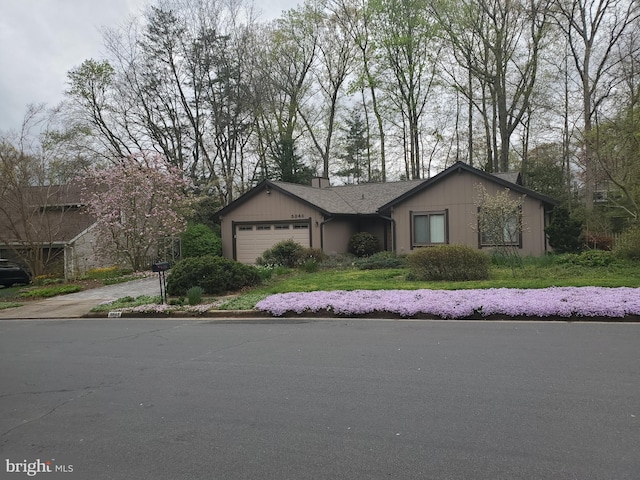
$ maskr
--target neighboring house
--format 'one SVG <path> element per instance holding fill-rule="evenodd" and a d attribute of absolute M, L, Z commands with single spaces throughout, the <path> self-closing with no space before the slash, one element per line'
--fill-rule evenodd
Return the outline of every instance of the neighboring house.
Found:
<path fill-rule="evenodd" d="M 24 187 L 6 194 L 0 201 L 0 258 L 9 258 L 25 264 L 36 274 L 51 273 L 70 279 L 76 278 L 95 266 L 100 266 L 98 259 L 93 258 L 93 228 L 96 220 L 82 211 L 81 194 L 78 184 Z"/>
<path fill-rule="evenodd" d="M 482 184 L 490 195 L 508 188 L 515 198 L 525 195 L 520 221 L 523 227 L 515 242 L 523 255 L 543 255 L 548 247 L 544 230 L 556 201 L 522 186 L 519 174 L 489 174 L 459 161 L 431 179 L 397 182 L 336 186 L 330 186 L 328 179 L 315 178 L 312 186 L 308 186 L 265 180 L 217 213 L 220 222 L 224 256 L 250 265 L 266 250 L 281 240 L 292 239 L 306 247 L 320 248 L 327 254 L 347 252 L 349 238 L 355 233 L 366 231 L 375 235 L 384 249 L 403 254 L 425 246 L 444 244 L 464 244 L 479 249 L 492 247 L 483 243 L 483 238 L 477 228 L 476 185 Z"/>

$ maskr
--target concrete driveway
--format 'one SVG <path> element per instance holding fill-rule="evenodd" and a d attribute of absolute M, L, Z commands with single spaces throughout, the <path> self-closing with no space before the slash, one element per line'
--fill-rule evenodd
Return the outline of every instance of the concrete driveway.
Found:
<path fill-rule="evenodd" d="M 92 289 L 39 301 L 30 302 L 20 307 L 0 310 L 0 319 L 28 319 L 51 318 L 79 318 L 85 315 L 95 306 L 101 303 L 128 296 L 136 297 L 142 295 L 159 295 L 161 290 L 157 276 L 143 279 L 107 286 Z"/>

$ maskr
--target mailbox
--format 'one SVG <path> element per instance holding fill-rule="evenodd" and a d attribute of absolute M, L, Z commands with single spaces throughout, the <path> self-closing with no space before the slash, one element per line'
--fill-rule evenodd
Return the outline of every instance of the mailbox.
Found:
<path fill-rule="evenodd" d="M 152 264 L 152 271 L 155 272 L 163 272 L 169 269 L 169 263 L 167 262 L 157 262 Z"/>

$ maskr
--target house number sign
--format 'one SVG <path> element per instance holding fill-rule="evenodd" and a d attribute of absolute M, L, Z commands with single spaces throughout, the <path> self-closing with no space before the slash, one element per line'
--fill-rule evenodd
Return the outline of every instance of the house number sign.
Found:
<path fill-rule="evenodd" d="M 305 218 L 305 215 L 300 213 L 296 214 L 291 214 L 291 218 Z"/>

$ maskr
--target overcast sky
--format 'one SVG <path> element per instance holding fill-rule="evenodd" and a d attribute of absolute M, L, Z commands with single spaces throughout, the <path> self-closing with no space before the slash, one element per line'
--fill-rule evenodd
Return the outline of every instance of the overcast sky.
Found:
<path fill-rule="evenodd" d="M 19 129 L 28 104 L 45 102 L 52 108 L 63 99 L 67 72 L 89 58 L 99 59 L 104 57 L 100 27 L 116 27 L 125 23 L 128 18 L 142 11 L 150 0 L 0 0 L 0 132 Z M 264 19 L 277 17 L 283 9 L 295 7 L 299 0 L 256 0 L 255 4 L 264 14 Z"/>

